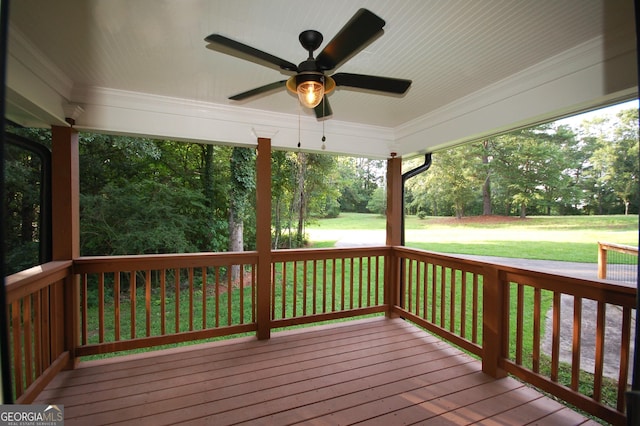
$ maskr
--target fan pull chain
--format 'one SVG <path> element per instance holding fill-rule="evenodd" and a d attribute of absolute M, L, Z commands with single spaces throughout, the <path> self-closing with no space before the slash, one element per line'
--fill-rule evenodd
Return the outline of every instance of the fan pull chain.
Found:
<path fill-rule="evenodd" d="M 301 124 L 300 119 L 300 109 L 299 107 L 298 124 L 298 143 L 297 145 L 300 150 L 301 144 L 301 132 L 300 128 Z"/>
<path fill-rule="evenodd" d="M 325 99 L 323 99 L 323 112 L 322 131 L 323 135 L 322 136 L 322 142 L 321 149 L 324 150 L 326 149 L 325 140 L 326 142 L 325 131 L 325 118 L 324 120 L 325 114 Z"/>

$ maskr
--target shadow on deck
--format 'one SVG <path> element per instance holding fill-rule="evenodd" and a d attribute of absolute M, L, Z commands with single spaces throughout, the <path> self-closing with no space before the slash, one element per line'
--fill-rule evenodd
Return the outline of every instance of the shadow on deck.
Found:
<path fill-rule="evenodd" d="M 311 424 L 421 424 L 522 424 L 574 425 L 595 423 L 512 378 L 494 379 L 481 372 L 481 362 L 404 320 L 379 317 L 274 333 L 271 339 L 264 341 L 249 337 L 82 363 L 74 370 L 60 372 L 34 403 L 63 404 L 66 425 L 96 425 L 116 423 L 161 424 L 259 424 L 280 425 L 300 423 Z"/>

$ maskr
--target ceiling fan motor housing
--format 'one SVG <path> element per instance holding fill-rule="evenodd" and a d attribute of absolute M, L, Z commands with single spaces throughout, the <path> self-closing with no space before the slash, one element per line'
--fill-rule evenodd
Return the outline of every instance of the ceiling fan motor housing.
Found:
<path fill-rule="evenodd" d="M 300 33 L 299 40 L 304 49 L 309 52 L 309 59 L 313 58 L 313 52 L 318 49 L 321 44 L 323 40 L 323 36 L 320 32 L 313 30 L 307 30 Z"/>

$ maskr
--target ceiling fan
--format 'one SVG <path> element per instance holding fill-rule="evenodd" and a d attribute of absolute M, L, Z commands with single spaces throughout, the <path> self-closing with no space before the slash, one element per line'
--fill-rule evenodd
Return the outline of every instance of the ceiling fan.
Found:
<path fill-rule="evenodd" d="M 353 16 L 314 59 L 313 52 L 319 48 L 323 40 L 322 34 L 314 30 L 307 30 L 300 33 L 299 40 L 304 49 L 308 51 L 309 57 L 298 65 L 218 34 L 212 34 L 204 39 L 209 43 L 206 47 L 228 54 L 282 70 L 295 73 L 292 77 L 231 96 L 230 100 L 243 100 L 285 87 L 297 95 L 302 105 L 314 109 L 317 119 L 329 116 L 333 114 L 326 96 L 338 86 L 365 89 L 392 94 L 404 94 L 412 84 L 411 80 L 347 73 L 325 74 L 341 65 L 382 34 L 385 21 L 367 9 L 360 9 Z"/>

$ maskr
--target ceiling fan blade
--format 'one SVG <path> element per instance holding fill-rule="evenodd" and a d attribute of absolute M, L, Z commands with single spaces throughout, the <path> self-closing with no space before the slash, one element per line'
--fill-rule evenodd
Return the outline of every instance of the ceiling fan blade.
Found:
<path fill-rule="evenodd" d="M 385 25 L 385 21 L 367 9 L 361 8 L 354 15 L 325 47 L 317 57 L 316 62 L 322 70 L 331 70 L 335 68 L 355 54 L 383 33 L 382 29 Z"/>
<path fill-rule="evenodd" d="M 332 110 L 329 103 L 328 99 L 329 98 L 325 95 L 320 103 L 314 109 L 316 117 L 316 118 L 320 119 L 326 117 L 328 117 L 332 115 Z"/>
<path fill-rule="evenodd" d="M 367 75 L 344 73 L 338 73 L 331 76 L 335 81 L 336 86 L 345 86 L 357 88 L 366 89 L 396 94 L 404 94 L 413 82 L 409 80 Z"/>
<path fill-rule="evenodd" d="M 231 100 L 239 101 L 262 94 L 279 89 L 285 86 L 287 80 L 283 80 L 265 85 L 230 97 L 228 98 Z"/>
<path fill-rule="evenodd" d="M 284 70 L 297 72 L 297 65 L 270 54 L 233 40 L 218 34 L 212 34 L 204 39 L 210 44 L 207 47 L 214 50 L 244 59 L 256 62 L 255 60 L 262 65 L 274 65 Z"/>

